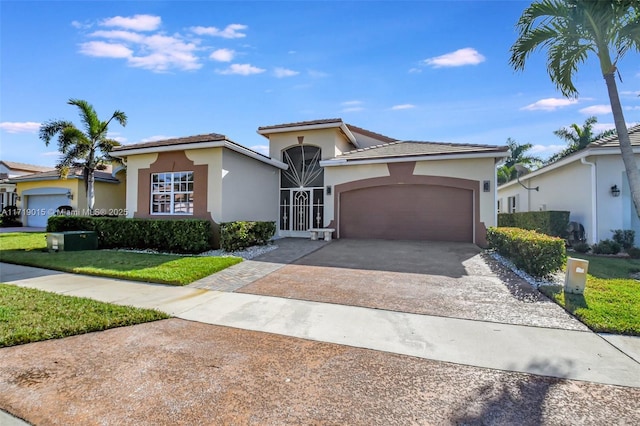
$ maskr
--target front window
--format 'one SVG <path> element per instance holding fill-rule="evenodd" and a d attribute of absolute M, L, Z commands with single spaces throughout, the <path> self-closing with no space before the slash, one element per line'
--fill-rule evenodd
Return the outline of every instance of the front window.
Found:
<path fill-rule="evenodd" d="M 179 172 L 153 173 L 151 181 L 151 214 L 160 214 L 193 215 L 193 172 L 189 171 Z"/>

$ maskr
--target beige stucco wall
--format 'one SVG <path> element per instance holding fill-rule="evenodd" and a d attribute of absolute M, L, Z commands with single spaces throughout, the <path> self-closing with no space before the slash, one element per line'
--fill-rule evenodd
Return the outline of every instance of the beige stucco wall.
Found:
<path fill-rule="evenodd" d="M 23 209 L 29 208 L 28 201 L 28 197 L 23 196 L 23 191 L 41 188 L 62 188 L 69 189 L 74 196 L 74 200 L 68 200 L 68 205 L 76 209 L 84 204 L 79 204 L 78 192 L 84 192 L 83 181 L 79 179 L 74 178 L 72 179 L 61 179 L 37 181 L 20 182 L 16 184 L 17 193 L 21 198 L 21 200 L 17 202 L 17 207 Z"/>
<path fill-rule="evenodd" d="M 517 195 L 519 199 L 517 212 L 549 210 L 570 211 L 570 220 L 582 223 L 590 240 L 593 233 L 593 227 L 591 179 L 591 173 L 590 166 L 582 164 L 579 160 L 567 165 L 532 178 L 525 176 L 519 179 L 527 187 L 539 187 L 539 191 L 532 190 L 528 191 L 516 182 L 506 187 L 498 190 L 498 197 L 502 200 L 506 210 L 507 201 L 508 197 Z"/>
<path fill-rule="evenodd" d="M 290 147 L 298 145 L 298 136 L 304 136 L 303 144 L 307 145 L 311 145 L 320 147 L 322 151 L 321 159 L 328 159 L 347 151 L 353 150 L 354 146 L 349 143 L 344 135 L 336 128 L 330 128 L 328 129 L 310 130 L 304 131 L 273 134 L 269 135 L 269 156 L 274 159 L 282 161 L 282 151 Z"/>
<path fill-rule="evenodd" d="M 126 173 L 123 171 L 116 175 L 120 183 L 95 182 L 95 197 L 94 210 L 97 210 L 99 214 L 126 216 L 126 185 Z M 78 192 L 82 195 L 82 200 L 80 206 L 86 206 L 86 197 L 84 194 L 84 188 Z"/>
<path fill-rule="evenodd" d="M 223 165 L 223 147 L 209 148 L 184 151 L 189 160 L 193 161 L 195 165 L 208 165 L 207 200 L 207 209 L 211 214 L 215 222 L 219 223 L 223 221 L 222 173 Z"/>
<path fill-rule="evenodd" d="M 278 221 L 278 203 L 279 169 L 237 153 L 226 148 L 222 155 L 222 222 L 236 221 L 240 220 L 247 221 Z"/>
<path fill-rule="evenodd" d="M 127 212 L 127 217 L 133 217 L 134 213 L 138 210 L 138 170 L 141 169 L 149 168 L 151 164 L 157 160 L 157 154 L 141 154 L 127 157 L 126 162 L 127 169 L 126 174 L 127 174 L 126 183 L 126 199 L 125 208 Z"/>

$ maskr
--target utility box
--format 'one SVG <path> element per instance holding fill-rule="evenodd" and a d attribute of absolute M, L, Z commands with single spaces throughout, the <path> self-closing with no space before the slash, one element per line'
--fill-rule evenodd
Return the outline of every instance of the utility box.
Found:
<path fill-rule="evenodd" d="M 565 293 L 578 294 L 583 294 L 585 288 L 589 262 L 590 261 L 568 257 L 567 262 L 564 289 Z"/>
<path fill-rule="evenodd" d="M 64 231 L 66 232 L 47 233 L 47 247 L 49 251 L 69 251 L 92 250 L 96 250 L 98 247 L 97 235 L 95 231 Z"/>

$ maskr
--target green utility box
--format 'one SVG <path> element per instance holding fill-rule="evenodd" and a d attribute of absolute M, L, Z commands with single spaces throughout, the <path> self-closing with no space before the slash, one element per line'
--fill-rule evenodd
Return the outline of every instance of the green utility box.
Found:
<path fill-rule="evenodd" d="M 47 247 L 49 251 L 69 251 L 92 250 L 96 250 L 98 247 L 97 235 L 95 231 L 64 231 L 66 232 L 47 233 Z"/>

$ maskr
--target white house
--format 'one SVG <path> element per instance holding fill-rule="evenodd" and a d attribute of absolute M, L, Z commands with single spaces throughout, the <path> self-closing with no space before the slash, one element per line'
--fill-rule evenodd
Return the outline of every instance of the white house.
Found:
<path fill-rule="evenodd" d="M 520 177 L 520 182 L 514 180 L 498 187 L 498 210 L 502 213 L 550 210 L 561 210 L 570 211 L 570 220 L 581 223 L 584 227 L 588 243 L 592 244 L 612 237 L 612 229 L 634 229 L 636 234 L 636 244 L 640 243 L 640 221 L 633 204 L 617 136 L 612 136 L 593 142 L 582 150 L 544 167 Z M 640 159 L 640 125 L 628 129 L 637 165 Z"/>

